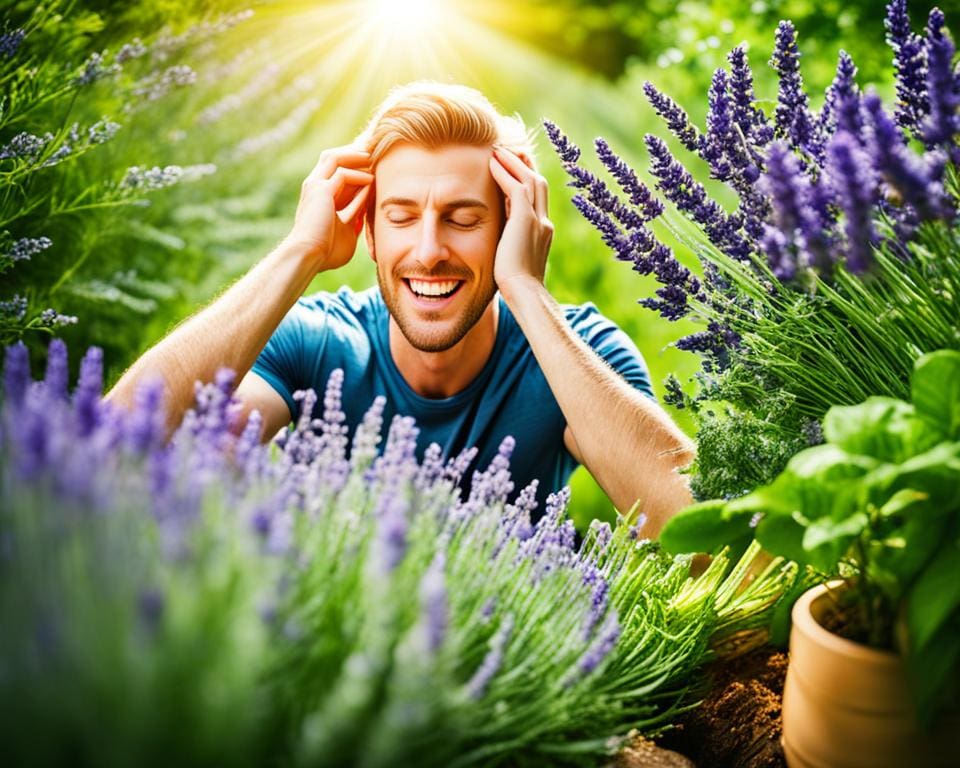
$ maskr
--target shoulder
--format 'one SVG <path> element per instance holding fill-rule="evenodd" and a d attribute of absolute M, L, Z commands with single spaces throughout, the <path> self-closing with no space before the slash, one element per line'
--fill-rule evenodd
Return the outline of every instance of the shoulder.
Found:
<path fill-rule="evenodd" d="M 593 302 L 587 302 L 582 304 L 567 304 L 561 305 L 567 323 L 576 331 L 587 340 L 599 334 L 608 334 L 614 332 L 624 333 L 614 322 L 602 314 Z"/>
<path fill-rule="evenodd" d="M 640 351 L 630 336 L 614 322 L 602 314 L 591 301 L 580 305 L 562 305 L 565 317 L 572 329 L 603 359 L 632 385 L 650 397 L 654 398 L 648 367 Z"/>
<path fill-rule="evenodd" d="M 306 327 L 315 327 L 334 325 L 364 326 L 373 321 L 385 305 L 377 288 L 356 292 L 346 286 L 335 292 L 322 291 L 299 299 L 288 315 Z"/>

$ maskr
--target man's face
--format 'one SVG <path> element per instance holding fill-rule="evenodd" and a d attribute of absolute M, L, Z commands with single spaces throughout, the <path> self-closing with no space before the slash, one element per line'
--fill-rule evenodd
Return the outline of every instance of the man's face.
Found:
<path fill-rule="evenodd" d="M 494 259 L 502 228 L 503 217 L 501 193 L 489 170 L 490 149 L 457 144 L 433 150 L 402 143 L 387 151 L 375 169 L 376 194 L 372 243 L 368 228 L 368 246 L 376 261 L 378 281 L 385 303 L 406 339 L 418 350 L 429 352 L 445 351 L 458 343 L 482 316 L 495 294 Z"/>

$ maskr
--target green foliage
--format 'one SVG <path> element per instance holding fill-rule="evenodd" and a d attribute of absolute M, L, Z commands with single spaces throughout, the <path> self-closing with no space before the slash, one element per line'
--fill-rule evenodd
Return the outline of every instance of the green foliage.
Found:
<path fill-rule="evenodd" d="M 947 696 L 955 696 L 956 666 L 950 675 L 931 664 L 931 652 L 956 661 L 960 639 L 955 630 L 960 612 L 960 595 L 955 570 L 960 560 L 960 423 L 954 417 L 960 404 L 955 382 L 960 380 L 960 352 L 945 349 L 919 358 L 911 380 L 914 402 L 875 396 L 856 406 L 834 406 L 824 418 L 825 444 L 797 453 L 774 481 L 735 501 L 706 502 L 689 508 L 667 523 L 662 541 L 670 551 L 709 551 L 753 533 L 764 549 L 827 575 L 848 577 L 853 587 L 843 594 L 845 634 L 880 648 L 896 646 L 896 623 L 904 617 L 908 639 L 899 649 L 907 657 L 916 682 L 920 712 L 928 719 Z"/>

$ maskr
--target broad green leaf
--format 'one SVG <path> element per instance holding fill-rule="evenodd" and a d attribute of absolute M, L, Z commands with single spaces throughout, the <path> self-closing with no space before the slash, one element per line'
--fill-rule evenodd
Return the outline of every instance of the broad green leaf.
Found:
<path fill-rule="evenodd" d="M 930 564 L 919 577 L 910 593 L 907 603 L 907 624 L 910 632 L 912 652 L 921 652 L 947 619 L 960 608 L 960 542 L 955 533 L 943 542 Z"/>
<path fill-rule="evenodd" d="M 947 439 L 954 440 L 960 439 L 960 352 L 953 350 L 941 350 L 923 356 L 916 362 L 911 382 L 912 400 L 919 416 L 944 433 Z"/>
<path fill-rule="evenodd" d="M 960 442 L 953 443 L 942 443 L 922 454 L 910 459 L 894 469 L 887 479 L 885 489 L 888 494 L 894 494 L 904 489 L 910 489 L 927 494 L 932 503 L 948 509 L 960 508 Z"/>
<path fill-rule="evenodd" d="M 897 463 L 925 451 L 943 439 L 943 433 L 917 414 L 911 404 L 897 399 L 885 397 L 870 397 L 862 403 L 851 406 L 833 406 L 824 417 L 823 428 L 827 441 L 850 453 L 868 456 L 887 462 Z"/>
<path fill-rule="evenodd" d="M 869 518 L 862 511 L 839 520 L 834 520 L 827 517 L 813 521 L 807 526 L 802 539 L 802 546 L 807 554 L 808 562 L 823 572 L 834 572 L 840 560 L 846 553 L 852 543 L 869 524 Z"/>
<path fill-rule="evenodd" d="M 802 451 L 791 459 L 783 473 L 769 485 L 757 492 L 766 502 L 770 510 L 781 515 L 801 514 L 808 519 L 827 517 L 842 519 L 861 509 L 863 492 L 861 481 L 878 467 L 878 462 L 866 456 L 852 455 L 833 445 L 825 444 Z"/>
<path fill-rule="evenodd" d="M 759 521 L 756 531 L 756 539 L 770 554 L 779 555 L 803 565 L 810 565 L 807 554 L 802 545 L 805 528 L 793 516 L 769 515 Z"/>
<path fill-rule="evenodd" d="M 704 552 L 713 552 L 726 545 L 740 544 L 741 539 L 752 539 L 752 530 L 749 525 L 753 513 L 747 512 L 729 514 L 726 510 L 727 503 L 723 500 L 710 500 L 690 506 L 679 512 L 669 520 L 661 532 L 659 539 L 661 546 L 667 551 L 673 553 Z"/>
<path fill-rule="evenodd" d="M 946 528 L 951 519 L 951 513 L 948 509 L 930 502 L 927 495 L 910 489 L 899 490 L 881 509 L 879 524 L 872 538 L 868 563 L 868 570 L 878 582 L 895 582 L 894 587 L 898 593 L 909 587 L 916 576 L 927 564 L 938 546 L 942 543 Z"/>

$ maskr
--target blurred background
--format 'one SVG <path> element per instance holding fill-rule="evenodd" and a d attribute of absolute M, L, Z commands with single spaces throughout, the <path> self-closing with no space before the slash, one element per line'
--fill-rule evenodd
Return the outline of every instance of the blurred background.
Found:
<path fill-rule="evenodd" d="M 798 28 L 802 73 L 815 108 L 819 107 L 842 48 L 859 64 L 859 82 L 892 97 L 892 55 L 885 43 L 881 0 L 712 0 L 621 2 L 574 0 L 265 1 L 199 0 L 3 2 L 0 29 L 0 220 L 1 252 L 24 238 L 50 240 L 28 258 L 0 259 L 0 329 L 5 344 L 22 337 L 40 367 L 50 332 L 66 338 L 75 358 L 91 343 L 104 347 L 108 383 L 171 327 L 201 307 L 280 241 L 292 222 L 301 182 L 325 147 L 351 142 L 391 86 L 424 77 L 476 86 L 505 112 L 519 114 L 530 127 L 551 119 L 583 149 L 587 166 L 600 171 L 591 144 L 600 135 L 648 181 L 642 138 L 649 131 L 667 139 L 667 131 L 642 95 L 646 79 L 672 97 L 702 126 L 710 77 L 735 45 L 746 42 L 761 102 L 771 105 L 777 94 L 768 61 L 778 20 L 789 17 Z M 547 274 L 548 287 L 560 302 L 593 302 L 635 340 L 647 359 L 658 396 L 669 372 L 687 382 L 699 368 L 696 356 L 673 349 L 672 342 L 696 329 L 693 322 L 668 323 L 636 303 L 656 286 L 616 261 L 572 205 L 563 170 L 540 129 L 538 163 L 551 185 L 550 215 L 557 227 Z M 611 520 L 616 513 L 583 469 L 574 474 L 571 511 L 582 529 L 592 517 Z M 317 277 L 310 290 L 368 287 L 376 278 L 362 249 L 345 269 Z M 719 200 L 733 204 L 732 193 L 712 183 L 690 155 L 683 155 Z M 910 2 L 914 26 L 919 29 L 933 3 Z M 77 321 L 51 328 L 49 310 Z M 674 238 L 675 248 L 693 269 L 697 259 Z M 940 2 L 951 24 L 960 2 Z M 685 430 L 694 430 L 686 412 L 671 412 Z M 684 221 L 668 215 L 667 227 L 683 233 Z M 37 138 L 28 152 L 22 133 Z"/>

